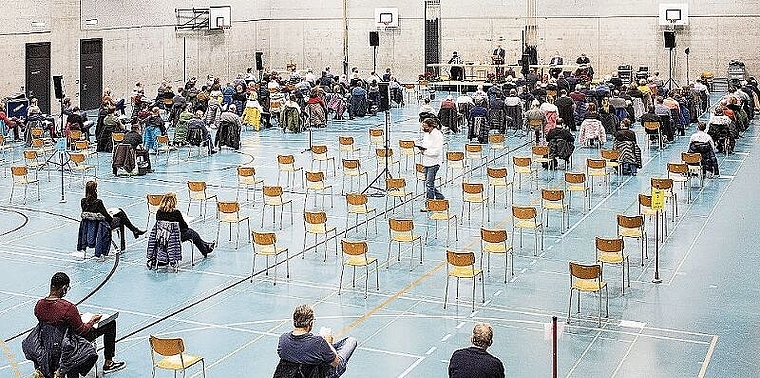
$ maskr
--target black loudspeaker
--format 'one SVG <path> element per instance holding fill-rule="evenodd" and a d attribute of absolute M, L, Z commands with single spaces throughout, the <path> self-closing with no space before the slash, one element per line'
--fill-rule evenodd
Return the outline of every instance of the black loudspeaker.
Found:
<path fill-rule="evenodd" d="M 56 99 L 63 99 L 65 96 L 63 90 L 63 76 L 53 76 L 54 90 Z"/>
<path fill-rule="evenodd" d="M 675 32 L 673 31 L 664 31 L 664 40 L 665 48 L 676 48 Z"/>
<path fill-rule="evenodd" d="M 379 46 L 379 33 L 376 31 L 370 31 L 369 34 L 369 43 L 371 47 L 375 47 Z"/>
<path fill-rule="evenodd" d="M 378 83 L 378 87 L 379 85 L 380 103 L 377 111 L 385 111 L 391 109 L 390 100 L 389 83 L 385 82 Z"/>
<path fill-rule="evenodd" d="M 256 51 L 255 54 L 256 70 L 260 71 L 264 69 L 263 62 L 263 52 L 261 51 Z"/>

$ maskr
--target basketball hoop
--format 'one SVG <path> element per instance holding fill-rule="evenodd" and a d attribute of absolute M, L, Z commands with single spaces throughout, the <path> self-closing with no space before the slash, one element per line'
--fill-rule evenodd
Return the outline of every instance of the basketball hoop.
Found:
<path fill-rule="evenodd" d="M 380 23 L 378 26 L 378 31 L 382 31 L 384 32 L 388 30 L 389 26 L 388 26 L 390 22 L 383 22 L 385 21 L 381 22 Z"/>
<path fill-rule="evenodd" d="M 219 27 L 223 32 L 229 30 L 231 27 L 231 25 L 229 24 L 220 24 Z"/>

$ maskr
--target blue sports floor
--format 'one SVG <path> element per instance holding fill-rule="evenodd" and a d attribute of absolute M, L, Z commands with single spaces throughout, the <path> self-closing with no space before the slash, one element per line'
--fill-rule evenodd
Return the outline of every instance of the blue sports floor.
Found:
<path fill-rule="evenodd" d="M 278 335 L 291 329 L 292 308 L 304 302 L 315 306 L 316 327 L 331 327 L 336 336 L 351 335 L 359 339 L 359 347 L 350 361 L 346 377 L 446 377 L 448 359 L 454 350 L 468 345 L 473 323 L 487 321 L 495 327 L 495 341 L 489 351 L 501 358 L 511 377 L 543 377 L 551 375 L 551 340 L 547 338 L 547 325 L 554 315 L 564 324 L 568 306 L 569 286 L 568 261 L 595 262 L 594 236 L 615 236 L 615 215 L 638 213 L 637 193 L 649 193 L 649 177 L 665 177 L 667 162 L 679 161 L 689 142 L 684 136 L 662 151 L 644 149 L 641 126 L 636 125 L 645 165 L 636 176 L 611 177 L 610 193 L 598 179 L 591 196 L 591 211 L 583 212 L 581 196 L 574 195 L 567 232 L 562 232 L 558 213 L 551 213 L 545 237 L 545 249 L 534 256 L 532 234 L 526 233 L 522 249 L 515 241 L 514 276 L 503 283 L 504 258 L 494 257 L 485 278 L 485 300 L 482 304 L 478 286 L 475 312 L 471 311 L 471 281 L 462 280 L 459 300 L 454 299 L 453 280 L 447 308 L 443 309 L 447 248 L 475 251 L 479 262 L 480 208 L 473 207 L 471 218 L 458 225 L 459 241 L 446 242 L 445 225 L 424 244 L 424 262 L 409 269 L 410 247 L 402 248 L 400 263 L 392 255 L 390 267 L 386 262 L 389 233 L 384 197 L 370 198 L 370 205 L 378 209 L 378 233 L 369 225 L 370 254 L 379 258 L 379 290 L 374 289 L 374 271 L 370 272 L 369 297 L 364 299 L 364 271 L 358 269 L 356 288 L 351 288 L 349 268 L 341 294 L 337 293 L 342 259 L 335 256 L 335 239 L 315 245 L 312 236 L 304 246 L 303 210 L 315 208 L 311 198 L 306 205 L 300 182 L 285 193 L 293 202 L 293 225 L 286 210 L 283 229 L 272 223 L 271 207 L 263 217 L 260 190 L 242 205 L 252 230 L 273 230 L 290 253 L 290 278 L 286 280 L 284 263 L 279 264 L 277 285 L 266 274 L 260 257 L 250 283 L 252 249 L 243 223 L 239 249 L 228 238 L 229 229 L 223 225 L 216 251 L 191 267 L 188 242 L 183 245 L 185 258 L 178 273 L 145 269 L 146 237 L 134 240 L 130 234 L 125 252 L 102 262 L 75 256 L 82 179 L 79 175 L 64 174 L 65 203 L 60 203 L 61 172 L 40 172 L 42 201 L 31 187 L 26 205 L 18 191 L 9 203 L 11 180 L 8 165 L 21 159 L 21 145 L 5 152 L 0 185 L 0 301 L 0 377 L 29 377 L 34 369 L 21 352 L 22 333 L 34 325 L 33 307 L 37 299 L 46 295 L 50 277 L 56 271 L 66 271 L 73 279 L 68 299 L 79 303 L 80 312 L 119 312 L 117 356 L 129 364 L 113 378 L 146 378 L 152 373 L 148 335 L 184 338 L 189 353 L 205 356 L 208 377 L 270 377 L 278 361 L 276 350 Z M 760 377 L 758 335 L 760 312 L 755 246 L 760 244 L 756 226 L 760 220 L 760 203 L 754 199 L 760 168 L 756 122 L 737 143 L 735 155 L 719 156 L 721 177 L 707 179 L 703 188 L 694 188 L 689 203 L 678 187 L 678 217 L 668 223 L 669 233 L 660 250 L 661 284 L 654 284 L 654 224 L 648 223 L 650 257 L 641 264 L 639 242 L 625 240 L 631 263 L 631 287 L 621 296 L 620 267 L 606 266 L 603 275 L 609 286 L 609 316 L 597 327 L 597 297 L 584 293 L 579 319 L 563 327 L 558 346 L 559 377 Z M 276 154 L 295 154 L 297 165 L 310 169 L 311 153 L 304 153 L 308 134 L 284 134 L 276 128 L 260 132 L 244 131 L 240 151 L 225 150 L 211 157 L 188 157 L 185 149 L 158 157 L 151 155 L 156 173 L 141 177 L 114 177 L 110 171 L 111 156 L 99 154 L 97 176 L 99 192 L 107 207 L 122 207 L 138 227 L 145 228 L 148 215 L 146 195 L 177 191 L 183 213 L 194 217 L 190 225 L 208 241 L 215 239 L 217 223 L 211 202 L 207 216 L 201 218 L 196 202 L 187 213 L 187 180 L 205 180 L 221 200 L 235 200 L 238 165 L 253 165 L 268 186 L 277 183 Z M 327 129 L 313 131 L 314 144 L 328 144 L 329 154 L 338 160 L 338 136 L 353 136 L 370 179 L 376 176 L 375 156 L 369 145 L 368 128 L 384 125 L 381 115 L 341 123 L 331 122 Z M 392 217 L 413 217 L 417 234 L 434 227 L 420 211 L 423 195 L 410 162 L 407 169 L 401 156 L 401 175 L 415 195 L 413 204 L 391 206 Z M 364 228 L 346 230 L 346 198 L 340 195 L 342 169 L 334 176 L 330 167 L 327 181 L 335 187 L 334 208 L 325 200 L 328 223 L 337 227 L 339 239 L 364 239 Z M 398 140 L 418 138 L 417 104 L 391 110 L 391 145 L 397 151 Z M 507 141 L 509 154 L 487 164 L 507 167 L 512 174 L 511 157 L 531 154 L 525 138 L 510 135 Z M 512 222 L 500 190 L 491 206 L 489 227 L 511 230 Z M 540 206 L 540 193 L 525 180 L 509 200 L 516 204 Z M 454 182 L 440 188 L 458 215 L 462 209 L 461 172 L 454 172 Z M 539 168 L 539 183 L 542 188 L 564 188 L 561 171 L 555 177 Z M 572 169 L 582 172 L 586 157 L 597 157 L 600 150 L 578 147 Z M 449 151 L 462 150 L 466 139 L 462 134 L 447 136 Z M 468 169 L 467 182 L 486 182 L 484 169 Z"/>

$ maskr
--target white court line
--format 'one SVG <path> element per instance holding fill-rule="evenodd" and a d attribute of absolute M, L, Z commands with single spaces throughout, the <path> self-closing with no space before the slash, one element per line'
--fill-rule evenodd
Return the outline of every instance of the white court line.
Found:
<path fill-rule="evenodd" d="M 574 371 L 579 365 L 582 360 L 588 352 L 593 344 L 599 337 L 601 333 L 602 329 L 599 329 L 598 333 L 596 335 L 591 341 L 580 356 L 578 358 L 567 374 L 566 377 L 570 377 Z"/>
<path fill-rule="evenodd" d="M 639 331 L 630 344 L 622 357 L 615 370 L 613 371 L 612 376 L 613 377 L 617 376 L 618 373 L 623 365 L 623 364 L 630 353 L 633 347 L 638 340 L 645 327 L 645 323 L 639 330 Z"/>
<path fill-rule="evenodd" d="M 423 361 L 425 357 L 420 357 L 401 374 L 397 377 L 400 378 L 406 377 L 414 368 L 415 368 Z"/>
<path fill-rule="evenodd" d="M 711 359 L 713 353 L 716 347 L 718 339 L 718 335 L 714 335 L 710 343 L 710 347 L 708 349 L 705 359 L 702 364 L 700 371 L 698 375 L 698 378 L 703 378 L 707 372 L 707 368 Z"/>

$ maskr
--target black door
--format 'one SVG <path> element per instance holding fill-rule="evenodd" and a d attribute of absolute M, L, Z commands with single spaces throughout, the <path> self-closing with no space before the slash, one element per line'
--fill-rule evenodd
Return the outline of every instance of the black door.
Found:
<path fill-rule="evenodd" d="M 86 39 L 80 41 L 80 108 L 84 110 L 89 110 L 98 109 L 101 103 L 101 97 L 103 92 L 102 81 L 102 39 Z"/>
<path fill-rule="evenodd" d="M 28 98 L 37 98 L 40 109 L 43 113 L 50 114 L 51 106 L 50 102 L 51 94 L 51 45 L 48 41 L 41 43 L 30 43 L 26 44 L 26 75 L 25 82 L 26 94 Z"/>

